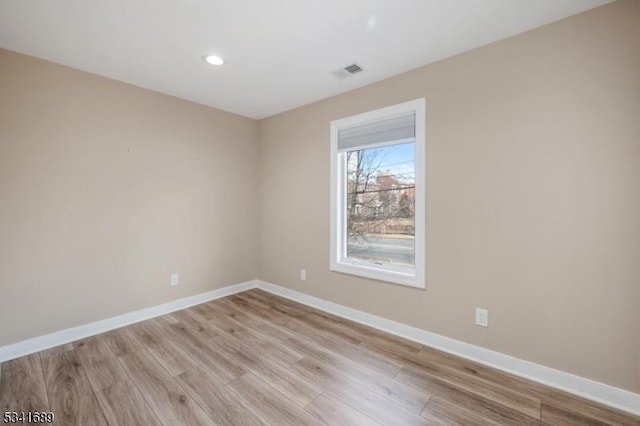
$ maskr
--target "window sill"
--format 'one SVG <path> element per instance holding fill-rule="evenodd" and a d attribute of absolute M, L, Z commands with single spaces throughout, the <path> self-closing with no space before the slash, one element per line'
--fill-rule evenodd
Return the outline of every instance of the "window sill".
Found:
<path fill-rule="evenodd" d="M 379 268 L 363 264 L 356 264 L 344 262 L 332 262 L 330 269 L 332 271 L 376 280 L 421 289 L 425 289 L 425 285 L 424 280 L 422 280 L 414 274 Z"/>

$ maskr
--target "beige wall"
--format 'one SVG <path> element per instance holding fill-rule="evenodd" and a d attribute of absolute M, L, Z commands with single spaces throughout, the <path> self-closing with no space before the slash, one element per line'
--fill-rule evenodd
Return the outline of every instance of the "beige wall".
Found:
<path fill-rule="evenodd" d="M 261 279 L 414 326 L 633 391 L 640 389 L 640 94 L 640 2 L 621 1 L 369 86 L 260 121 L 259 175 L 260 221 L 259 275 Z M 415 289 L 329 272 L 329 124 L 330 120 L 424 96 L 427 100 L 427 290 Z M 474 326 L 474 307 L 488 307 L 491 326 L 487 329 Z M 307 281 L 298 281 L 299 268 L 307 269 Z"/>
<path fill-rule="evenodd" d="M 256 211 L 257 123 L 251 120 L 0 49 L 0 345 L 105 318 L 255 278 L 256 274 Z M 182 283 L 177 287 L 169 287 L 169 274 L 178 271 Z"/>

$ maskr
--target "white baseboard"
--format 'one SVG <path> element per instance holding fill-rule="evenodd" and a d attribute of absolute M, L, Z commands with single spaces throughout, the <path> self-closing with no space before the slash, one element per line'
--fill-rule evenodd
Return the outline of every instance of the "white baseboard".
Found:
<path fill-rule="evenodd" d="M 350 308 L 286 288 L 258 280 L 257 287 L 274 294 L 333 314 L 422 344 L 537 382 L 640 416 L 640 394 L 635 393 L 524 360 L 450 338 Z"/>
<path fill-rule="evenodd" d="M 203 293 L 181 299 L 102 320 L 74 327 L 0 347 L 0 363 L 84 338 L 159 316 L 212 300 L 220 298 L 257 287 L 257 281 L 252 280 Z"/>

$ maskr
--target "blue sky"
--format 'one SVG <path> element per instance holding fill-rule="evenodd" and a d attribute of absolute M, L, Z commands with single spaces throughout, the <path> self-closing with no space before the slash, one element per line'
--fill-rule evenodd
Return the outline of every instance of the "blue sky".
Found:
<path fill-rule="evenodd" d="M 399 180 L 413 180 L 414 162 L 414 143 L 404 143 L 406 144 L 401 144 L 375 149 L 376 154 L 382 158 L 382 162 L 379 169 L 383 171 L 385 170 L 389 170 L 395 175 L 399 175 Z"/>

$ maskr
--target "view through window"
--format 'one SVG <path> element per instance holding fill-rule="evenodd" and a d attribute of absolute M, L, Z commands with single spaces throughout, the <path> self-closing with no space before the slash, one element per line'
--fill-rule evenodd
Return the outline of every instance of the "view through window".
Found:
<path fill-rule="evenodd" d="M 415 262 L 415 142 L 410 142 L 371 148 L 353 150 L 346 153 L 346 181 L 347 257 L 373 262 L 380 265 L 394 265 L 414 268 Z"/>

